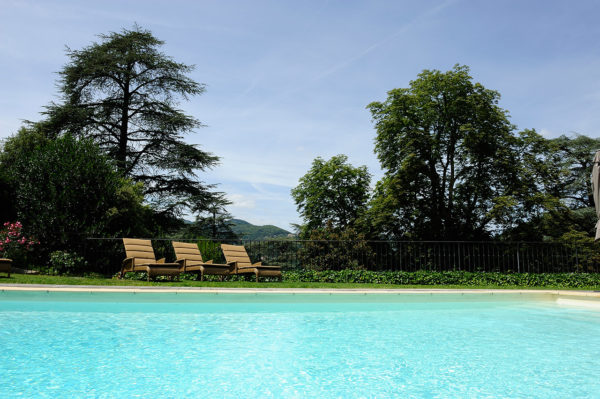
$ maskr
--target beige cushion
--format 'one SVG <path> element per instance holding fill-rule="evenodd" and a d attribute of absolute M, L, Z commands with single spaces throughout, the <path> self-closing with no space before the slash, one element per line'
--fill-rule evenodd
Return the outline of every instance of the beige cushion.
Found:
<path fill-rule="evenodd" d="M 123 241 L 126 253 L 127 258 L 135 258 L 135 263 L 139 265 L 140 264 L 151 263 L 156 263 L 156 258 L 150 240 L 124 238 Z"/>
<path fill-rule="evenodd" d="M 173 241 L 172 244 L 175 251 L 176 257 L 178 260 L 185 259 L 188 265 L 195 264 L 203 263 L 202 257 L 198 247 L 196 243 L 191 243 L 179 242 Z"/>
<path fill-rule="evenodd" d="M 227 262 L 228 263 L 237 262 L 237 267 L 245 267 L 252 266 L 252 264 L 244 246 L 240 246 L 225 244 L 220 244 Z"/>

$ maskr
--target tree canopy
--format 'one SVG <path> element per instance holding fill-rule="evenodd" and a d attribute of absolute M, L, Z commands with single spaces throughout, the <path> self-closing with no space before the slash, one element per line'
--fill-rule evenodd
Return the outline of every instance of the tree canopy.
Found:
<path fill-rule="evenodd" d="M 196 82 L 186 75 L 193 71 L 193 66 L 177 62 L 159 50 L 164 43 L 151 33 L 136 26 L 132 29 L 100 36 L 101 41 L 79 50 L 67 50 L 69 62 L 60 73 L 59 86 L 63 102 L 49 105 L 46 111 L 47 119 L 38 125 L 53 136 L 68 132 L 74 135 L 93 139 L 115 162 L 122 175 L 142 184 L 146 199 L 163 211 L 174 212 L 194 201 L 210 198 L 210 186 L 198 181 L 197 172 L 214 166 L 219 158 L 183 141 L 183 136 L 202 126 L 198 120 L 177 108 L 178 101 L 203 93 L 204 85 Z"/>
<path fill-rule="evenodd" d="M 571 138 L 564 135 L 551 140 L 556 150 L 560 164 L 564 171 L 561 175 L 561 180 L 558 186 L 562 189 L 560 195 L 570 207 L 575 209 L 582 208 L 594 207 L 590 176 L 593 162 L 593 157 L 596 150 L 600 149 L 600 138 L 593 138 L 578 134 Z"/>
<path fill-rule="evenodd" d="M 196 237 L 203 237 L 215 239 L 236 239 L 238 237 L 232 228 L 234 224 L 232 221 L 232 216 L 227 212 L 226 207 L 232 203 L 223 194 L 219 193 L 212 198 L 209 203 L 203 202 L 197 204 L 192 208 L 193 212 L 197 215 L 195 221 L 191 224 L 185 227 L 184 236 Z"/>
<path fill-rule="evenodd" d="M 39 141 L 34 147 L 21 152 L 15 163 L 8 165 L 2 163 L 3 169 L 9 172 L 14 189 L 14 201 L 18 217 L 28 232 L 39 240 L 41 250 L 46 254 L 54 250 L 82 251 L 85 237 L 118 232 L 110 230 L 109 226 L 123 224 L 118 222 L 119 216 L 117 209 L 125 207 L 130 208 L 136 206 L 141 207 L 141 197 L 126 200 L 120 193 L 131 185 L 119 175 L 113 162 L 103 154 L 90 139 L 78 140 L 68 134 L 52 140 Z M 29 142 L 23 137 L 28 133 L 23 130 L 16 141 Z M 18 147 L 13 142 L 12 151 L 18 151 Z M 130 226 L 136 223 L 134 219 L 129 219 Z"/>
<path fill-rule="evenodd" d="M 554 139 L 546 139 L 531 129 L 518 133 L 521 144 L 519 153 L 514 164 L 521 164 L 518 189 L 514 190 L 511 196 L 505 196 L 497 198 L 495 207 L 491 213 L 503 222 L 504 231 L 501 236 L 514 240 L 534 240 L 559 239 L 564 236 L 573 236 L 573 232 L 593 236 L 596 217 L 591 190 L 590 176 L 592 165 L 593 155 L 598 147 L 599 140 L 580 135 L 570 138 L 564 135 Z"/>
<path fill-rule="evenodd" d="M 355 167 L 348 163 L 346 155 L 337 155 L 326 161 L 319 157 L 313 161 L 311 169 L 299 180 L 299 184 L 290 192 L 305 223 L 303 228 L 308 231 L 329 225 L 335 228 L 345 228 L 353 224 L 365 209 L 369 196 L 369 187 L 371 176 L 368 172 L 366 166 Z"/>
<path fill-rule="evenodd" d="M 498 106 L 500 94 L 472 81 L 468 67 L 456 65 L 451 71 L 424 70 L 408 87 L 389 91 L 387 101 L 368 104 L 377 130 L 375 150 L 385 173 L 384 179 L 378 183 L 372 209 L 383 212 L 372 216 L 381 232 L 388 237 L 409 237 L 421 239 L 481 239 L 489 236 L 495 221 L 490 211 L 496 206 L 496 198 L 513 194 L 517 188 L 520 170 L 515 160 L 519 153 L 520 140 L 512 132 L 514 128 L 508 120 L 507 112 Z"/>

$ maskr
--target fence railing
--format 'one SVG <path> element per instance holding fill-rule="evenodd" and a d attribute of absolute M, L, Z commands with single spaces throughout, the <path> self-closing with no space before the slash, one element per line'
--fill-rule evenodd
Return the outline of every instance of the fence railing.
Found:
<path fill-rule="evenodd" d="M 300 270 L 304 269 L 325 270 L 338 270 L 348 268 L 360 268 L 373 270 L 412 271 L 422 270 L 443 271 L 524 272 L 529 273 L 588 272 L 600 273 L 600 247 L 594 244 L 589 245 L 539 242 L 459 241 L 317 241 L 295 240 L 200 240 L 153 238 L 152 242 L 157 258 L 165 257 L 169 261 L 174 261 L 175 255 L 171 244 L 171 240 L 197 242 L 204 259 L 220 263 L 225 263 L 220 247 L 221 243 L 244 245 L 253 262 L 261 261 L 267 265 L 280 265 L 283 270 Z M 85 248 L 85 257 L 91 270 L 106 274 L 113 274 L 118 271 L 125 256 L 122 240 L 118 238 L 87 238 Z"/>

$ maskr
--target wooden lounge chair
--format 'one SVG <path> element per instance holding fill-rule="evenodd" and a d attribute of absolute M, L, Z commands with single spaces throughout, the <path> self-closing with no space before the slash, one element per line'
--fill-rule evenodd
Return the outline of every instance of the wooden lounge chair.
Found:
<path fill-rule="evenodd" d="M 123 238 L 123 241 L 127 257 L 123 262 L 119 278 L 122 278 L 126 272 L 146 272 L 148 281 L 153 278 L 159 275 L 171 276 L 178 276 L 181 272 L 181 266 L 177 263 L 165 263 L 165 259 L 156 260 L 154 252 L 150 240 Z"/>
<path fill-rule="evenodd" d="M 252 264 L 244 246 L 240 246 L 225 244 L 221 244 L 221 247 L 228 265 L 232 265 L 233 267 L 231 274 L 243 274 L 254 273 L 256 277 L 256 282 L 258 282 L 260 276 L 269 277 L 278 277 L 281 281 L 282 275 L 280 266 L 266 266 L 262 265 L 262 262 L 253 263 Z"/>
<path fill-rule="evenodd" d="M 185 273 L 195 272 L 200 276 L 200 280 L 204 281 L 204 275 L 220 275 L 222 280 L 224 275 L 229 275 L 233 268 L 231 265 L 223 264 L 214 264 L 212 260 L 204 261 L 196 243 L 189 243 L 172 241 L 172 243 L 176 256 L 176 261 L 182 268 L 182 272 Z"/>
<path fill-rule="evenodd" d="M 4 258 L 0 258 L 0 272 L 5 272 L 7 273 L 7 277 L 10 278 L 11 271 L 12 259 Z"/>

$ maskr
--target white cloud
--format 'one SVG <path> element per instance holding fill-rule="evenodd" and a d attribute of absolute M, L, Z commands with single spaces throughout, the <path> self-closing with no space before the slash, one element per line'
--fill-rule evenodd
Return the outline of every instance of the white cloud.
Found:
<path fill-rule="evenodd" d="M 228 198 L 232 203 L 231 208 L 233 208 L 254 209 L 256 206 L 256 201 L 253 199 L 248 197 L 248 196 L 240 194 L 230 194 L 229 196 L 228 194 Z"/>

